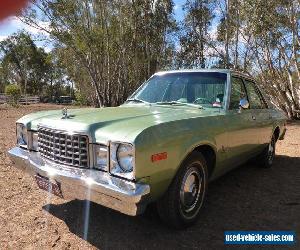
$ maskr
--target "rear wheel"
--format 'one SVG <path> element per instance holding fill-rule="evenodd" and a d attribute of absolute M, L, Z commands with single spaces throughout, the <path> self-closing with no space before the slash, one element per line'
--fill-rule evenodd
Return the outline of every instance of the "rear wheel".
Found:
<path fill-rule="evenodd" d="M 273 135 L 270 142 L 263 152 L 260 154 L 258 158 L 260 166 L 266 168 L 270 168 L 272 165 L 275 157 L 276 139 L 275 135 L 273 133 Z"/>
<path fill-rule="evenodd" d="M 163 221 L 170 226 L 178 229 L 187 227 L 193 224 L 197 219 L 207 191 L 207 178 L 208 180 L 207 165 L 205 159 L 201 153 L 193 151 L 183 163 L 164 196 L 157 202 L 158 213 Z"/>

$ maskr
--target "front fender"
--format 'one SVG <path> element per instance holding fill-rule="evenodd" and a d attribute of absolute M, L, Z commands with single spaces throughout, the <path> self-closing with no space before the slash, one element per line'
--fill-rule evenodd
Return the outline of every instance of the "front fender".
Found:
<path fill-rule="evenodd" d="M 151 187 L 151 199 L 156 200 L 165 193 L 185 158 L 197 147 L 203 145 L 208 145 L 217 153 L 221 145 L 220 140 L 224 140 L 224 133 L 206 126 L 202 126 L 199 130 L 199 119 L 191 119 L 187 122 L 180 121 L 162 124 L 148 128 L 141 133 L 137 138 L 135 142 L 136 148 L 136 176 L 139 178 L 149 177 L 147 179 Z M 151 156 L 160 153 L 167 153 L 167 158 L 165 159 L 154 162 L 151 161 Z"/>

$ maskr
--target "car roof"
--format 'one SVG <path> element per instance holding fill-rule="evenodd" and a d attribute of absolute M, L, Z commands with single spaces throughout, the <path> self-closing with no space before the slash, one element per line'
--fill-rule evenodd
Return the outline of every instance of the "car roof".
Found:
<path fill-rule="evenodd" d="M 246 74 L 246 73 L 231 69 L 182 69 L 180 70 L 174 70 L 164 71 L 160 71 L 154 74 L 156 75 L 160 75 L 168 73 L 177 73 L 194 72 L 209 72 L 224 73 L 228 74 L 229 73 L 235 76 L 238 76 L 250 79 L 254 80 L 253 79 L 249 74 Z"/>

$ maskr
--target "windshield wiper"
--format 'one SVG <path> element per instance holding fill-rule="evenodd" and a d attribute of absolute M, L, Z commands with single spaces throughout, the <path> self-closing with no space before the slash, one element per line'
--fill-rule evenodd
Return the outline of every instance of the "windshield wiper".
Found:
<path fill-rule="evenodd" d="M 198 108 L 201 109 L 203 109 L 203 106 L 199 105 L 199 104 L 185 103 L 177 101 L 166 101 L 162 102 L 156 102 L 156 104 L 163 105 L 174 105 L 178 104 L 181 105 L 185 105 Z"/>
<path fill-rule="evenodd" d="M 184 103 L 176 101 L 163 101 L 161 102 L 156 102 L 156 104 L 163 105 L 169 105 L 180 104 L 184 104 Z"/>
<path fill-rule="evenodd" d="M 143 100 L 134 98 L 131 99 L 127 99 L 126 102 L 133 101 L 131 102 L 144 103 L 148 104 L 150 103 Z"/>

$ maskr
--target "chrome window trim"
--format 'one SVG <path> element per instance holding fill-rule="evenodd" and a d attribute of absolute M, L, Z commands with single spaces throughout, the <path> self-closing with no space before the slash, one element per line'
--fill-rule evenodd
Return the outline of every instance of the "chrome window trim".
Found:
<path fill-rule="evenodd" d="M 256 81 L 252 80 L 252 82 L 253 82 L 256 89 L 258 93 L 264 104 L 265 108 L 262 109 L 269 109 L 269 106 L 267 101 L 266 100 L 265 96 L 262 91 L 260 87 L 259 86 Z"/>
<path fill-rule="evenodd" d="M 241 80 L 242 81 L 242 85 L 245 91 L 248 102 L 250 103 L 249 100 L 247 90 L 245 85 L 245 81 L 243 77 L 238 74 L 230 74 L 230 83 L 228 99 L 228 108 L 227 110 L 229 111 L 234 110 L 236 109 L 230 109 L 231 93 L 232 88 L 232 84 L 233 78 L 236 78 Z"/>
<path fill-rule="evenodd" d="M 243 78 L 244 85 L 246 89 L 248 98 L 248 101 L 250 105 L 250 110 L 251 108 L 251 104 L 249 98 L 247 88 L 247 83 L 245 82 L 249 82 L 253 84 L 255 91 L 259 97 L 261 101 L 264 105 L 264 107 L 259 109 L 255 108 L 257 109 L 251 109 L 253 110 L 264 110 L 269 108 L 269 106 L 265 99 L 265 98 L 260 89 L 257 83 L 254 79 L 247 77 L 249 78 Z"/>

